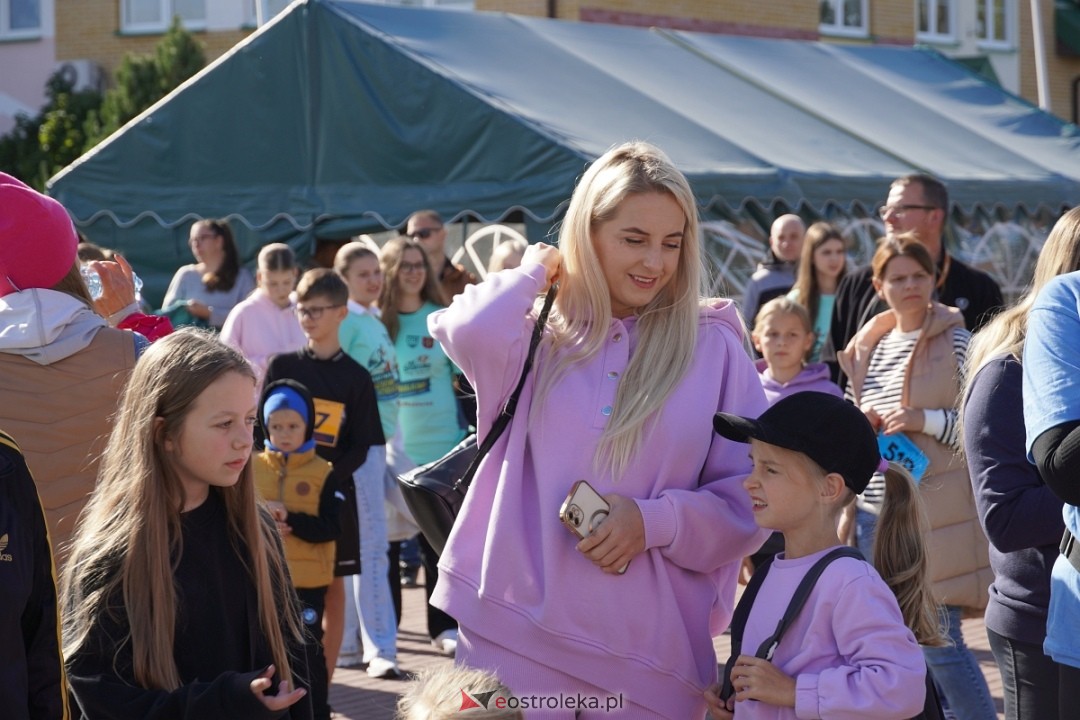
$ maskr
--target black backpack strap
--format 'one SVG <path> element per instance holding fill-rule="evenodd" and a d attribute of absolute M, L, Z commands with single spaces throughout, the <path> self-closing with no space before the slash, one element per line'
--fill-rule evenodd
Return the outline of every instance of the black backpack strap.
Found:
<path fill-rule="evenodd" d="M 755 656 L 771 661 L 771 660 L 780 641 L 790 626 L 798 616 L 806 602 L 818 579 L 827 566 L 837 559 L 847 557 L 865 561 L 864 557 L 859 550 L 851 547 L 838 547 L 828 553 L 817 561 L 805 575 L 796 589 L 788 606 L 778 624 L 774 633 L 762 643 Z"/>
<path fill-rule="evenodd" d="M 770 661 L 783 635 L 797 617 L 823 571 L 833 561 L 844 556 L 864 561 L 864 556 L 857 549 L 849 547 L 839 547 L 831 551 L 817 561 L 808 571 L 796 589 L 773 635 L 766 639 L 758 649 L 756 656 Z M 735 692 L 731 682 L 731 674 L 736 660 L 741 653 L 743 633 L 751 608 L 771 564 L 773 558 L 769 558 L 766 562 L 759 566 L 748 583 L 734 613 L 730 629 L 731 643 L 731 654 L 725 666 L 720 698 L 725 701 Z"/>
<path fill-rule="evenodd" d="M 481 462 L 507 427 L 514 414 L 526 380 L 532 366 L 536 350 L 539 344 L 556 295 L 556 286 L 552 285 L 548 291 L 544 304 L 536 321 L 531 338 L 530 345 L 518 383 L 490 430 L 480 445 L 475 456 L 463 475 L 455 484 L 455 488 L 463 493 L 468 489 Z"/>
<path fill-rule="evenodd" d="M 720 696 L 721 700 L 727 700 L 734 692 L 731 682 L 731 674 L 736 660 L 741 653 L 742 640 L 745 627 L 751 608 L 772 563 L 772 555 L 758 566 L 748 582 L 734 612 L 729 629 L 731 652 L 729 658 L 725 664 Z"/>

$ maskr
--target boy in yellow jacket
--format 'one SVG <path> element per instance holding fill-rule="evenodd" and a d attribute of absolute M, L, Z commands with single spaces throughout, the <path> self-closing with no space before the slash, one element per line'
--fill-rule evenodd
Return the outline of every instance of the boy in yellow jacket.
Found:
<path fill-rule="evenodd" d="M 303 385 L 292 380 L 279 380 L 265 387 L 258 414 L 266 437 L 265 449 L 258 453 L 254 464 L 257 489 L 276 521 L 283 540 L 287 564 L 302 607 L 302 621 L 309 633 L 308 652 L 314 720 L 330 720 L 327 668 L 322 645 L 322 618 L 327 588 L 333 579 L 335 556 L 335 542 L 341 530 L 339 516 L 343 495 L 330 479 L 332 465 L 316 455 L 314 442 L 315 412 L 311 395 Z"/>

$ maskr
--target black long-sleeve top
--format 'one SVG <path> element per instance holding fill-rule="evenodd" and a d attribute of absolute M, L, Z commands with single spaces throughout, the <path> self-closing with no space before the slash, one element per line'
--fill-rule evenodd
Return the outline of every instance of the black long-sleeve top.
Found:
<path fill-rule="evenodd" d="M 50 544 L 41 504 L 31 474 L 17 445 L 8 435 L 0 432 L 0 715 L 11 720 L 61 720 L 69 717 L 63 669 L 59 647 L 57 595 Z"/>
<path fill-rule="evenodd" d="M 85 720 L 233 720 L 240 717 L 249 720 L 311 720 L 310 698 L 306 695 L 285 711 L 268 711 L 248 686 L 274 660 L 259 624 L 256 593 L 245 564 L 230 540 L 224 501 L 213 488 L 206 502 L 181 516 L 183 550 L 174 574 L 178 604 L 173 653 L 182 685 L 173 691 L 140 687 L 135 681 L 130 640 L 123 641 L 128 632 L 128 619 L 121 592 L 114 592 L 80 650 L 68 659 L 69 683 Z M 306 686 L 307 671 L 302 648 L 294 647 L 289 649 L 296 686 Z M 271 685 L 276 693 L 280 677 L 276 673 Z"/>

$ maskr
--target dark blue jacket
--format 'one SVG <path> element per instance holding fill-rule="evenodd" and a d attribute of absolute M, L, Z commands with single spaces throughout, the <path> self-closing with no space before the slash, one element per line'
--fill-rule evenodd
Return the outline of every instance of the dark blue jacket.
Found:
<path fill-rule="evenodd" d="M 981 368 L 972 381 L 963 416 L 964 445 L 980 521 L 990 543 L 990 562 L 995 575 L 985 616 L 986 627 L 1009 639 L 1041 646 L 1046 635 L 1046 622 L 1050 593 L 1050 576 L 1064 528 L 1061 502 L 1045 484 L 1026 456 L 1022 393 L 1022 365 L 1015 357 L 1003 355 L 994 358 Z"/>

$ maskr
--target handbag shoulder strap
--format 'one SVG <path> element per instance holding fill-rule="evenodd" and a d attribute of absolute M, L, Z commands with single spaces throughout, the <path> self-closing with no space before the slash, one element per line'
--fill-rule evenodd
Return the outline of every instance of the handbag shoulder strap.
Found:
<path fill-rule="evenodd" d="M 782 637 L 801 611 L 821 574 L 830 563 L 842 557 L 850 557 L 864 561 L 863 555 L 857 549 L 849 547 L 839 547 L 831 551 L 817 561 L 807 572 L 798 585 L 774 633 L 762 643 L 755 656 L 768 660 L 771 660 Z M 731 674 L 735 661 L 741 653 L 743 633 L 752 606 L 772 562 L 770 557 L 766 562 L 759 566 L 749 581 L 735 610 L 730 628 L 731 646 L 731 655 L 725 665 L 723 683 L 720 697 L 725 700 L 734 692 L 731 683 Z"/>
<path fill-rule="evenodd" d="M 455 483 L 455 487 L 463 492 L 469 488 L 480 463 L 507 427 L 514 414 L 526 380 L 532 366 L 536 350 L 540 342 L 556 293 L 556 286 L 552 285 L 548 292 L 544 304 L 536 321 L 532 334 L 529 348 L 521 374 L 516 386 L 489 432 L 485 437 L 472 461 L 463 476 Z"/>
<path fill-rule="evenodd" d="M 731 623 L 729 627 L 730 641 L 730 656 L 724 667 L 724 673 L 720 697 L 726 701 L 733 693 L 734 689 L 731 683 L 731 674 L 736 660 L 741 653 L 742 641 L 745 626 L 752 606 L 770 568 L 774 557 L 770 556 L 758 566 L 748 582 L 734 611 Z"/>
<path fill-rule="evenodd" d="M 842 557 L 849 557 L 860 560 L 865 560 L 860 551 L 851 547 L 837 547 L 818 560 L 807 572 L 798 585 L 788 606 L 778 624 L 774 633 L 762 643 L 755 656 L 768 660 L 771 660 L 780 641 L 787 630 L 798 616 L 806 602 L 818 579 L 829 564 Z"/>

